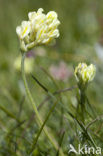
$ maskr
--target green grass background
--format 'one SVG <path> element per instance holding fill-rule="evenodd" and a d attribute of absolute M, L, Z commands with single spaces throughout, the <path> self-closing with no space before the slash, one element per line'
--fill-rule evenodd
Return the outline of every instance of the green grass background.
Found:
<path fill-rule="evenodd" d="M 16 71 L 14 67 L 14 63 L 16 58 L 20 53 L 19 46 L 19 42 L 16 33 L 16 27 L 20 24 L 22 20 L 27 20 L 27 16 L 28 12 L 33 11 L 37 11 L 38 8 L 43 8 L 46 14 L 49 10 L 53 10 L 58 13 L 58 17 L 61 23 L 59 27 L 60 31 L 60 37 L 56 41 L 55 46 L 43 46 L 46 52 L 46 56 L 36 56 L 34 62 L 33 73 L 41 83 L 43 83 L 51 92 L 73 86 L 76 84 L 76 81 L 73 74 L 66 82 L 55 80 L 56 86 L 47 74 L 42 71 L 41 68 L 42 66 L 49 73 L 49 67 L 53 64 L 57 65 L 61 61 L 67 62 L 67 66 L 71 68 L 72 74 L 74 71 L 74 67 L 80 62 L 85 62 L 88 64 L 92 63 L 96 65 L 97 73 L 93 83 L 88 86 L 87 95 L 92 106 L 97 115 L 103 115 L 103 58 L 98 58 L 95 47 L 97 43 L 103 45 L 103 0 L 35 0 L 0 0 L 0 106 L 2 106 L 22 121 L 26 120 L 22 126 L 17 126 L 17 122 L 0 109 L 0 156 L 26 156 L 28 150 L 31 146 L 33 139 L 36 135 L 38 130 L 38 127 L 34 118 L 31 122 L 27 129 L 25 128 L 28 121 L 31 117 L 33 110 L 27 98 L 22 102 L 24 96 L 23 81 L 22 83 L 21 73 Z M 55 110 L 50 118 L 47 123 L 47 124 L 59 143 L 60 133 L 61 129 L 65 129 L 65 135 L 63 143 L 63 149 L 66 155 L 69 148 L 69 144 L 73 143 L 76 147 L 80 141 L 76 136 L 75 124 L 71 117 L 68 116 L 68 120 L 63 119 L 63 124 L 62 121 L 62 115 L 68 110 L 75 114 L 75 108 L 73 102 L 73 100 L 75 105 L 76 91 L 74 90 L 71 92 L 62 93 L 62 105 L 57 105 Z M 34 155 L 47 155 L 54 156 L 56 152 L 51 145 L 43 133 L 38 141 L 37 148 Z M 46 94 L 41 87 L 36 84 L 29 73 L 27 77 L 31 92 L 36 102 L 37 106 L 43 101 L 46 96 Z M 103 133 L 102 122 L 97 122 L 91 129 L 95 135 L 93 134 L 94 139 L 97 145 L 103 147 L 103 143 L 102 139 Z M 45 119 L 47 113 L 51 107 L 53 101 L 51 100 L 44 105 L 40 110 L 43 120 Z M 91 120 L 88 116 L 86 121 L 88 124 Z M 25 129 L 24 134 L 23 129 Z"/>

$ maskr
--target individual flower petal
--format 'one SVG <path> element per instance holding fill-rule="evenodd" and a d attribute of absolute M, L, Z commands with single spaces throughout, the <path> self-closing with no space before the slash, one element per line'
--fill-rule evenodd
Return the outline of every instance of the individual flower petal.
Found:
<path fill-rule="evenodd" d="M 47 23 L 49 24 L 53 22 L 53 20 L 55 20 L 56 19 L 57 21 L 57 13 L 53 11 L 49 11 L 51 12 L 48 12 L 46 16 L 47 18 Z"/>
<path fill-rule="evenodd" d="M 21 39 L 25 38 L 30 32 L 30 28 L 31 30 L 30 26 L 30 22 L 28 21 L 23 21 L 20 27 L 19 25 L 16 29 L 17 34 L 20 38 Z"/>

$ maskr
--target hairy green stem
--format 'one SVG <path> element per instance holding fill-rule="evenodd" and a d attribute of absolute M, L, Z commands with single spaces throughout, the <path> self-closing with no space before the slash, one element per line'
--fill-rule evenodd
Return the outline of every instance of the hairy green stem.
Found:
<path fill-rule="evenodd" d="M 37 118 L 37 122 L 40 127 L 44 124 L 43 123 L 40 116 L 35 103 L 30 92 L 27 82 L 25 75 L 24 67 L 25 55 L 27 54 L 22 52 L 21 68 L 21 69 L 22 75 L 22 76 L 24 83 L 25 88 L 28 98 L 30 101 L 32 105 L 32 107 L 33 107 Z M 58 145 L 55 139 L 53 139 L 53 135 L 52 137 L 48 132 L 46 127 L 43 128 L 43 129 L 45 133 L 45 134 L 48 138 L 56 150 L 58 150 Z M 60 150 L 61 156 L 63 156 L 64 155 L 62 151 L 63 150 Z"/>

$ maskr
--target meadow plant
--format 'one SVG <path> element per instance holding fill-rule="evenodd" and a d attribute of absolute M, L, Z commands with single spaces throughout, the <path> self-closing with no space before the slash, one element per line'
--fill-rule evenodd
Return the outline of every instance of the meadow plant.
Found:
<path fill-rule="evenodd" d="M 84 118 L 85 110 L 85 92 L 88 85 L 91 81 L 93 81 L 94 78 L 96 73 L 96 67 L 92 64 L 88 66 L 87 65 L 86 63 L 79 63 L 77 67 L 75 69 L 74 74 L 77 81 L 77 84 L 79 89 L 80 101 L 81 108 L 82 120 L 84 124 L 85 116 Z"/>
<path fill-rule="evenodd" d="M 37 121 L 38 125 L 42 127 L 43 123 L 36 106 L 36 104 L 33 99 L 29 89 L 25 75 L 24 67 L 25 55 L 26 57 L 25 53 L 29 50 L 38 45 L 47 44 L 51 42 L 56 38 L 59 37 L 59 31 L 57 28 L 60 23 L 60 22 L 58 19 L 57 13 L 53 11 L 48 12 L 46 16 L 44 13 L 42 8 L 39 8 L 36 14 L 36 12 L 31 12 L 28 14 L 29 20 L 30 21 L 23 21 L 21 25 L 16 28 L 16 31 L 20 41 L 20 47 L 22 55 L 21 66 L 22 75 L 26 91 L 26 92 L 31 103 L 34 109 L 38 120 Z M 44 128 L 44 131 L 46 135 L 57 151 L 58 147 L 59 149 L 57 142 L 53 138 L 48 132 L 46 128 Z M 61 155 L 64 155 L 61 149 L 60 151 Z M 30 153 L 33 152 L 33 147 L 32 149 L 30 152 Z M 33 146 L 34 147 L 35 143 Z M 38 134 L 39 136 L 39 133 Z"/>
<path fill-rule="evenodd" d="M 76 116 L 73 115 L 70 110 L 66 110 L 66 113 L 70 115 L 73 119 L 75 119 L 83 131 L 83 133 L 88 141 L 90 141 L 93 146 L 96 147 L 94 141 L 91 136 L 88 132 L 85 126 L 85 124 L 86 116 L 84 115 L 86 112 L 85 103 L 87 99 L 85 91 L 86 91 L 87 87 L 91 81 L 93 81 L 94 78 L 96 73 L 96 67 L 92 64 L 88 66 L 87 65 L 86 63 L 79 63 L 79 64 L 75 69 L 74 74 L 77 81 L 77 86 L 74 86 L 70 88 L 68 88 L 52 93 L 32 75 L 33 79 L 41 86 L 48 95 L 47 100 L 51 97 L 54 101 L 54 103 L 52 107 L 47 114 L 47 116 L 43 123 L 42 118 L 42 117 L 37 108 L 36 102 L 33 98 L 29 89 L 27 81 L 25 75 L 26 70 L 29 74 L 33 70 L 29 70 L 29 65 L 30 63 L 32 67 L 32 62 L 28 62 L 32 60 L 31 59 L 26 57 L 27 52 L 33 48 L 38 46 L 41 45 L 47 45 L 52 42 L 57 38 L 59 37 L 59 32 L 58 27 L 60 23 L 57 13 L 55 11 L 51 11 L 46 14 L 43 13 L 43 9 L 41 8 L 36 12 L 29 12 L 28 15 L 29 20 L 27 21 L 23 21 L 20 26 L 16 27 L 16 32 L 18 36 L 20 43 L 20 47 L 22 56 L 21 61 L 21 70 L 25 88 L 27 95 L 28 98 L 34 109 L 38 125 L 40 129 L 39 130 L 36 137 L 33 142 L 32 146 L 29 152 L 27 153 L 32 154 L 36 147 L 37 142 L 42 131 L 43 129 L 48 139 L 57 151 L 57 155 L 60 154 L 60 156 L 62 156 L 66 155 L 64 151 L 62 150 L 61 145 L 63 140 L 63 136 L 62 139 L 60 140 L 62 140 L 60 144 L 58 144 L 58 142 L 52 134 L 48 130 L 46 123 L 55 108 L 57 104 L 57 103 L 63 105 L 62 100 L 59 100 L 59 103 L 58 101 L 58 97 L 57 99 L 56 94 L 59 94 L 63 92 L 72 90 L 73 89 L 78 88 L 79 92 L 79 96 L 78 105 L 76 109 Z M 56 69 L 55 75 L 56 73 L 56 78 L 62 80 L 67 80 L 69 76 L 69 70 L 64 62 L 60 63 L 60 69 L 53 67 L 50 70 L 52 74 Z M 20 58 L 17 58 L 15 65 L 16 68 L 20 68 Z M 24 60 L 26 62 L 25 69 L 24 71 Z M 24 58 L 28 59 L 27 62 Z M 79 116 L 81 117 L 79 122 Z M 80 111 L 79 109 L 80 106 Z M 63 135 L 64 137 L 64 132 Z"/>

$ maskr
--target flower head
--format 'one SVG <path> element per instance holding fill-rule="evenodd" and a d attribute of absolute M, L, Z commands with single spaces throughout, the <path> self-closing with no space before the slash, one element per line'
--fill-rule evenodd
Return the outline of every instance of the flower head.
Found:
<path fill-rule="evenodd" d="M 79 85 L 84 85 L 84 86 L 93 80 L 95 76 L 96 72 L 96 67 L 92 64 L 88 66 L 86 65 L 88 64 L 83 63 L 79 63 L 79 65 L 75 68 L 75 72 L 74 73 L 77 81 Z"/>
<path fill-rule="evenodd" d="M 59 37 L 59 33 L 58 26 L 60 23 L 60 21 L 58 19 L 57 13 L 53 11 L 51 11 L 46 14 L 43 13 L 43 9 L 41 8 L 36 12 L 29 12 L 28 15 L 29 20 L 27 21 L 23 21 L 20 26 L 19 25 L 16 29 L 16 32 L 18 36 L 19 37 L 21 50 L 26 51 L 27 51 L 37 45 L 46 44 L 50 43 L 52 41 L 56 38 Z"/>

